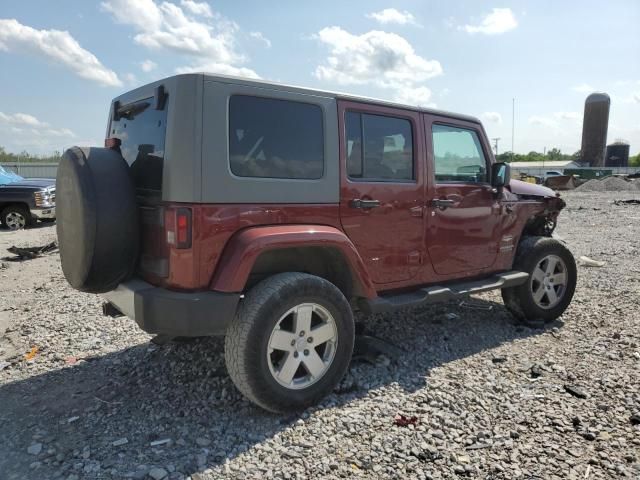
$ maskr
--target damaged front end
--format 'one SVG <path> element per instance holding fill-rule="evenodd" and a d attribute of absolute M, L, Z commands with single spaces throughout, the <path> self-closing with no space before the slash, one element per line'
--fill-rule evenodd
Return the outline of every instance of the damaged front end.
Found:
<path fill-rule="evenodd" d="M 517 180 L 511 180 L 508 188 L 511 199 L 520 202 L 525 201 L 533 201 L 542 206 L 537 210 L 528 218 L 523 231 L 523 235 L 538 236 L 551 236 L 557 225 L 557 219 L 560 212 L 567 204 L 560 198 L 560 194 L 551 189 L 546 187 Z"/>

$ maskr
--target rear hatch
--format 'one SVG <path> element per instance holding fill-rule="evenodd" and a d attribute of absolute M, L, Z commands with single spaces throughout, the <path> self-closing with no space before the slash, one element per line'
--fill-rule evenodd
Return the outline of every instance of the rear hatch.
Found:
<path fill-rule="evenodd" d="M 169 252 L 165 231 L 165 209 L 162 203 L 163 173 L 165 166 L 165 151 L 166 129 L 169 107 L 165 93 L 156 91 L 155 96 L 141 99 L 134 102 L 122 105 L 117 101 L 113 103 L 106 145 L 112 148 L 119 149 L 123 157 L 129 165 L 138 200 L 141 228 L 141 253 L 138 267 L 139 273 L 149 281 L 160 284 L 168 276 L 169 270 L 168 260 Z M 158 95 L 162 97 L 159 102 Z"/>

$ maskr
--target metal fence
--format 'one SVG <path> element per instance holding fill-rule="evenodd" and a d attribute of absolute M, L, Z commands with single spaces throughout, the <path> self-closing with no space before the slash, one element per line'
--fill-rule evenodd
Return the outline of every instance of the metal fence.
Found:
<path fill-rule="evenodd" d="M 26 178 L 55 178 L 58 164 L 57 163 L 25 162 L 23 163 L 17 162 L 15 163 L 3 163 L 1 164 L 5 169 L 10 170 Z"/>
<path fill-rule="evenodd" d="M 558 171 L 564 174 L 564 170 L 571 170 L 571 172 L 567 172 L 567 174 L 571 173 L 575 174 L 575 170 L 583 170 L 587 174 L 582 176 L 591 178 L 604 176 L 599 172 L 607 172 L 603 175 L 626 175 L 636 173 L 640 173 L 640 167 L 587 167 L 583 168 L 579 167 L 562 168 L 552 167 L 519 167 L 511 169 L 512 174 L 512 178 L 518 178 L 522 174 L 540 177 L 544 176 L 548 171 Z M 586 172 L 592 172 L 591 176 Z"/>

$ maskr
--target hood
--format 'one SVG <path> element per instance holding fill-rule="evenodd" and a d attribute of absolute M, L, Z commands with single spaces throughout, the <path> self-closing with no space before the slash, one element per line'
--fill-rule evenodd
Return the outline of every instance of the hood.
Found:
<path fill-rule="evenodd" d="M 13 188 L 30 189 L 37 190 L 43 188 L 51 187 L 55 187 L 55 179 L 44 179 L 34 178 L 32 179 L 27 179 L 17 180 L 8 184 L 0 185 L 0 188 Z"/>
<path fill-rule="evenodd" d="M 547 187 L 518 180 L 511 179 L 509 183 L 508 189 L 513 193 L 517 195 L 536 196 L 547 198 L 559 197 L 559 194 L 553 190 Z"/>

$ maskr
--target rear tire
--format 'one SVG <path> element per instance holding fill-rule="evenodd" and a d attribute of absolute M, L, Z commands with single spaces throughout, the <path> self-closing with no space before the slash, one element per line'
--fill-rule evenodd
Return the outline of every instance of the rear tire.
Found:
<path fill-rule="evenodd" d="M 2 210 L 1 217 L 2 223 L 10 230 L 14 231 L 26 228 L 32 224 L 32 218 L 28 209 L 20 205 L 10 205 Z"/>
<path fill-rule="evenodd" d="M 244 297 L 234 320 L 228 329 L 225 341 L 225 355 L 227 368 L 236 387 L 250 400 L 264 409 L 274 412 L 289 412 L 302 409 L 315 403 L 332 391 L 345 374 L 351 359 L 354 341 L 354 321 L 349 303 L 337 287 L 322 278 L 302 273 L 283 273 L 269 277 L 252 288 Z"/>
<path fill-rule="evenodd" d="M 531 322 L 541 321 L 548 323 L 560 317 L 569 305 L 575 292 L 577 280 L 577 271 L 575 261 L 570 251 L 561 243 L 553 238 L 545 237 L 525 237 L 520 241 L 512 269 L 529 273 L 529 277 L 524 284 L 514 287 L 502 289 L 502 298 L 507 309 L 520 321 Z"/>

